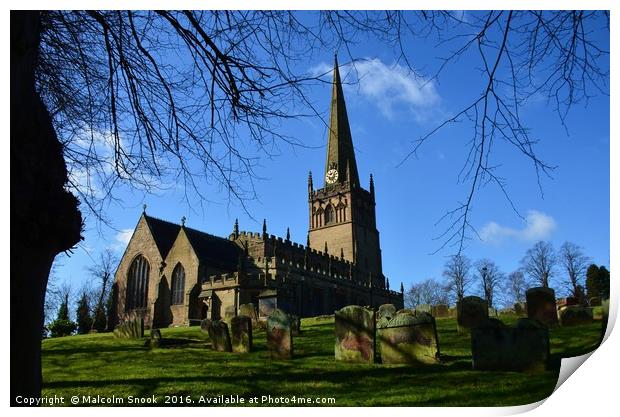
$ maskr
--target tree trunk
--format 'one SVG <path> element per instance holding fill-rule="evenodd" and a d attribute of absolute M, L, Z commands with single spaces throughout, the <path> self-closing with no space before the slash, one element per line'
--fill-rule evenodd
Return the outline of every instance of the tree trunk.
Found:
<path fill-rule="evenodd" d="M 43 306 L 48 277 L 55 256 L 76 244 L 81 238 L 82 219 L 78 207 L 78 200 L 64 188 L 67 180 L 67 174 L 62 147 L 55 134 L 50 116 L 35 89 L 35 70 L 40 40 L 40 13 L 35 11 L 11 11 L 10 25 L 11 39 L 10 81 L 11 111 L 10 157 L 11 165 L 11 232 L 10 317 L 11 405 L 17 405 L 17 396 L 39 397 L 41 392 L 41 342 L 43 326 Z"/>

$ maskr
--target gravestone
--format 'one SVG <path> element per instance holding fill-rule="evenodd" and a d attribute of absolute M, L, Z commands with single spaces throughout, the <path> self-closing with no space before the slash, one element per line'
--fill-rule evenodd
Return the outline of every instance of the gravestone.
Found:
<path fill-rule="evenodd" d="M 431 314 L 436 318 L 442 318 L 449 317 L 450 315 L 449 306 L 444 304 L 440 304 L 432 307 Z"/>
<path fill-rule="evenodd" d="M 293 355 L 293 342 L 290 316 L 280 309 L 275 309 L 267 319 L 267 343 L 272 359 L 291 359 Z"/>
<path fill-rule="evenodd" d="M 472 364 L 474 370 L 501 371 L 541 371 L 545 370 L 549 355 L 549 336 L 547 327 L 535 320 L 520 318 L 515 327 L 508 327 L 492 319 L 476 327 L 471 329 Z"/>
<path fill-rule="evenodd" d="M 349 305 L 335 312 L 335 359 L 340 361 L 373 363 L 375 354 L 375 312 L 371 309 L 355 305 Z"/>
<path fill-rule="evenodd" d="M 150 337 L 148 341 L 147 342 L 149 347 L 152 348 L 160 347 L 162 343 L 162 337 L 160 329 L 151 329 L 150 333 Z"/>
<path fill-rule="evenodd" d="M 243 315 L 232 317 L 231 322 L 231 343 L 233 352 L 242 353 L 248 353 L 252 351 L 253 338 L 252 333 L 252 322 L 250 318 Z"/>
<path fill-rule="evenodd" d="M 382 304 L 378 309 L 376 316 L 377 320 L 379 320 L 383 318 L 387 318 L 389 320 L 393 318 L 396 314 L 396 309 L 394 305 L 392 304 Z"/>
<path fill-rule="evenodd" d="M 231 342 L 227 323 L 221 320 L 217 320 L 212 322 L 209 328 L 209 335 L 211 342 L 213 350 L 223 352 L 231 352 L 232 350 Z"/>
<path fill-rule="evenodd" d="M 118 338 L 140 338 L 144 337 L 144 322 L 143 318 L 135 318 L 133 319 L 126 320 L 115 327 L 113 334 Z"/>
<path fill-rule="evenodd" d="M 207 333 L 209 332 L 209 328 L 211 325 L 212 321 L 209 319 L 203 319 L 200 324 L 201 330 L 202 332 Z"/>
<path fill-rule="evenodd" d="M 239 315 L 241 315 L 246 316 L 250 318 L 252 322 L 252 325 L 256 325 L 258 321 L 258 315 L 255 307 L 253 303 L 249 303 L 247 304 L 243 304 L 239 306 Z"/>
<path fill-rule="evenodd" d="M 299 336 L 301 327 L 301 321 L 299 317 L 297 315 L 291 314 L 290 316 L 291 324 L 291 328 L 292 336 Z"/>
<path fill-rule="evenodd" d="M 476 296 L 468 296 L 457 302 L 457 331 L 460 333 L 470 332 L 470 329 L 488 320 L 488 313 L 487 302 L 481 298 Z"/>
<path fill-rule="evenodd" d="M 568 297 L 564 298 L 561 298 L 556 300 L 556 306 L 557 310 L 570 306 L 574 306 L 579 304 L 577 299 L 573 297 Z"/>
<path fill-rule="evenodd" d="M 534 287 L 536 288 L 531 288 L 526 291 L 527 311 L 528 318 L 538 320 L 543 324 L 547 326 L 554 326 L 558 324 L 558 319 L 556 307 L 555 293 L 553 289 L 545 287 Z"/>
<path fill-rule="evenodd" d="M 559 322 L 561 326 L 571 326 L 583 324 L 588 324 L 593 322 L 593 308 L 578 306 L 567 306 L 558 311 Z"/>
<path fill-rule="evenodd" d="M 236 316 L 236 309 L 234 305 L 228 305 L 224 310 L 224 321 L 229 324 L 231 323 L 232 318 Z"/>
<path fill-rule="evenodd" d="M 398 315 L 386 323 L 377 324 L 378 338 L 380 345 L 380 351 L 382 363 L 387 364 L 407 364 L 416 365 L 437 363 L 439 359 L 439 346 L 436 328 L 435 319 L 429 313 L 421 313 L 415 316 L 404 314 Z"/>
<path fill-rule="evenodd" d="M 415 311 L 417 313 L 423 312 L 431 314 L 432 312 L 432 308 L 430 305 L 426 304 L 421 304 L 416 306 Z"/>

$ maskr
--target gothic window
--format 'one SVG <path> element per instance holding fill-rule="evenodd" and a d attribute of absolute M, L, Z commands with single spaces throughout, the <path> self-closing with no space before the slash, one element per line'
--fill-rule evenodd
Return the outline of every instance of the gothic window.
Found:
<path fill-rule="evenodd" d="M 126 301 L 126 310 L 130 310 L 138 308 L 145 308 L 147 304 L 148 280 L 150 267 L 146 258 L 139 254 L 132 262 L 129 269 L 127 284 Z"/>
<path fill-rule="evenodd" d="M 329 204 L 326 208 L 324 213 L 325 225 L 335 222 L 335 213 L 333 207 Z"/>
<path fill-rule="evenodd" d="M 185 303 L 184 302 L 185 272 L 183 266 L 179 263 L 175 268 L 172 275 L 171 288 L 171 304 L 176 305 Z"/>

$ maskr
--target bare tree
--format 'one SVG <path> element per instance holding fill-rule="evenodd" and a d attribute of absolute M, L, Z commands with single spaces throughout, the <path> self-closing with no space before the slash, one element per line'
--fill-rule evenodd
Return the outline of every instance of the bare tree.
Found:
<path fill-rule="evenodd" d="M 449 304 L 449 295 L 446 286 L 434 279 L 431 278 L 419 283 L 412 284 L 410 288 L 405 295 L 405 304 L 410 308 L 414 308 L 419 305 L 424 304 L 432 305 L 443 304 Z"/>
<path fill-rule="evenodd" d="M 525 293 L 529 286 L 524 273 L 520 270 L 517 270 L 510 273 L 507 278 L 505 285 L 504 293 L 506 294 L 506 305 L 513 305 L 517 303 L 525 303 Z"/>
<path fill-rule="evenodd" d="M 529 275 L 532 280 L 542 287 L 549 287 L 550 280 L 554 276 L 557 263 L 557 258 L 551 242 L 540 241 L 527 251 L 521 262 L 523 271 Z"/>
<path fill-rule="evenodd" d="M 221 185 L 223 192 L 242 205 L 254 196 L 257 156 L 278 153 L 280 144 L 297 144 L 296 139 L 282 134 L 278 123 L 295 116 L 318 115 L 304 91 L 320 78 L 302 66 L 318 51 L 341 49 L 354 61 L 352 45 L 371 37 L 396 51 L 397 60 L 422 77 L 409 47 L 416 40 L 434 43 L 450 51 L 427 81 L 438 79 L 443 70 L 468 52 L 476 53 L 482 70 L 480 94 L 430 132 L 414 142 L 413 155 L 440 129 L 452 123 L 470 123 L 472 134 L 465 154 L 461 180 L 469 182 L 465 200 L 442 218 L 449 222 L 441 245 L 455 244 L 459 254 L 472 228 L 468 217 L 476 191 L 489 182 L 499 187 L 513 205 L 492 157 L 495 141 L 503 141 L 531 163 L 537 174 L 544 175 L 554 167 L 538 158 L 535 149 L 536 141 L 519 113 L 521 105 L 534 95 L 549 98 L 563 121 L 571 106 L 596 92 L 607 94 L 606 45 L 597 43 L 593 32 L 609 29 L 609 14 L 590 11 L 495 11 L 474 13 L 467 19 L 460 19 L 450 12 L 352 11 L 328 11 L 302 14 L 288 11 L 69 11 L 13 12 L 11 18 L 11 360 L 21 366 L 11 368 L 11 395 L 40 396 L 40 330 L 43 324 L 43 303 L 50 267 L 56 255 L 71 248 L 81 240 L 82 219 L 75 193 L 85 208 L 104 220 L 104 202 L 115 199 L 118 186 L 126 186 L 146 192 L 179 182 L 201 203 L 207 199 L 195 180 L 200 177 Z"/>
<path fill-rule="evenodd" d="M 92 312 L 93 320 L 92 327 L 99 331 L 103 331 L 106 327 L 107 320 L 106 315 L 105 302 L 109 294 L 110 287 L 114 272 L 119 262 L 111 249 L 107 248 L 101 253 L 97 262 L 88 268 L 88 272 L 97 282 L 95 287 L 96 297 L 93 301 L 92 305 L 93 307 Z"/>
<path fill-rule="evenodd" d="M 477 261 L 475 266 L 477 273 L 477 279 L 479 280 L 484 298 L 487 300 L 489 307 L 493 308 L 495 299 L 496 290 L 500 288 L 505 278 L 505 274 L 501 272 L 496 264 L 491 260 L 485 258 Z"/>
<path fill-rule="evenodd" d="M 472 278 L 470 275 L 471 261 L 464 255 L 458 254 L 450 257 L 449 261 L 445 265 L 443 275 L 446 281 L 446 286 L 456 302 L 460 301 L 464 297 L 472 282 Z"/>
<path fill-rule="evenodd" d="M 591 261 L 583 252 L 579 246 L 571 242 L 564 242 L 560 249 L 559 257 L 560 259 L 560 263 L 566 274 L 566 277 L 563 283 L 567 286 L 573 297 L 578 298 L 583 297 L 583 290 L 585 282 L 585 275 L 587 268 Z"/>

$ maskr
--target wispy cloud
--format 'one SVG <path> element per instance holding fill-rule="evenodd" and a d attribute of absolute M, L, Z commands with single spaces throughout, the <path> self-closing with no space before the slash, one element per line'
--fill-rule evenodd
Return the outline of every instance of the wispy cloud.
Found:
<path fill-rule="evenodd" d="M 531 242 L 546 239 L 550 236 L 557 226 L 555 219 L 547 214 L 534 210 L 529 210 L 525 220 L 525 226 L 520 229 L 503 226 L 493 221 L 489 222 L 483 226 L 479 234 L 483 241 L 489 243 L 499 243 L 507 239 L 514 239 L 522 241 Z"/>
<path fill-rule="evenodd" d="M 123 251 L 127 246 L 132 236 L 134 229 L 129 228 L 127 229 L 123 229 L 118 232 L 115 236 L 115 242 L 109 247 L 112 249 L 118 251 Z"/>
<path fill-rule="evenodd" d="M 440 101 L 434 82 L 418 76 L 405 67 L 397 63 L 387 64 L 376 58 L 359 61 L 341 66 L 340 70 L 345 88 L 350 92 L 354 92 L 367 101 L 377 106 L 381 113 L 389 119 L 393 119 L 401 115 L 409 117 L 413 115 L 417 121 L 427 120 L 435 111 Z M 321 64 L 310 69 L 313 74 L 323 74 L 327 77 L 331 75 L 331 67 L 327 64 Z"/>

